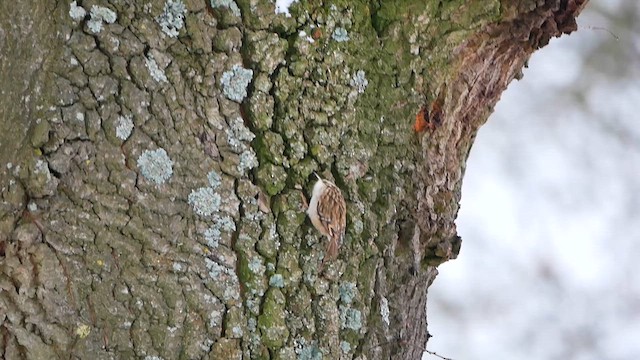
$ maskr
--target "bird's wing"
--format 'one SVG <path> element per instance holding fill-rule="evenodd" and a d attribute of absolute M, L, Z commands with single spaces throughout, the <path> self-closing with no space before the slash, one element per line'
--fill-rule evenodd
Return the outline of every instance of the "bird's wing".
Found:
<path fill-rule="evenodd" d="M 319 201 L 318 206 L 318 216 L 324 226 L 328 231 L 330 239 L 334 240 L 341 244 L 344 236 L 346 221 L 346 205 L 343 197 L 339 189 L 334 185 L 328 182 L 327 185 L 326 193 L 322 201 Z"/>

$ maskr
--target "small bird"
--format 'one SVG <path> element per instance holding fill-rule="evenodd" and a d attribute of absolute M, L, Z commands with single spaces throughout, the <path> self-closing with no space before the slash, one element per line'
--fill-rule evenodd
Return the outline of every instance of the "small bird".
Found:
<path fill-rule="evenodd" d="M 315 174 L 318 179 L 313 188 L 312 196 L 309 205 L 307 209 L 307 213 L 312 223 L 317 230 L 328 238 L 328 243 L 326 248 L 325 259 L 335 259 L 337 256 L 345 234 L 346 220 L 346 206 L 344 198 L 339 188 L 333 183 L 327 180 L 324 180 Z"/>

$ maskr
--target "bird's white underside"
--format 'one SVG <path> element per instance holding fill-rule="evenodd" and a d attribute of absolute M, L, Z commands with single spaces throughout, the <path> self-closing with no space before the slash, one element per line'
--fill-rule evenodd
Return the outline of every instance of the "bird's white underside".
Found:
<path fill-rule="evenodd" d="M 315 184 L 312 193 L 312 195 L 307 212 L 308 215 L 311 220 L 314 227 L 324 235 L 328 236 L 328 232 L 321 222 L 318 215 L 318 202 L 320 197 L 327 187 L 322 180 L 319 179 Z"/>

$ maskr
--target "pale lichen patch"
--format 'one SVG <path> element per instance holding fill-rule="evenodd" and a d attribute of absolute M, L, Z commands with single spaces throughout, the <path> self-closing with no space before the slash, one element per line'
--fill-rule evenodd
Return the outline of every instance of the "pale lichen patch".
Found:
<path fill-rule="evenodd" d="M 86 15 L 86 11 L 83 7 L 79 6 L 78 6 L 76 1 L 72 1 L 70 4 L 70 8 L 69 13 L 70 16 L 73 20 L 78 21 L 83 20 Z"/>
<path fill-rule="evenodd" d="M 95 34 L 99 33 L 102 29 L 104 23 L 111 24 L 115 23 L 117 19 L 117 14 L 112 10 L 108 8 L 100 6 L 93 5 L 90 12 L 90 19 L 87 23 L 87 26 L 91 32 Z"/>
<path fill-rule="evenodd" d="M 137 161 L 138 167 L 144 177 L 158 184 L 161 184 L 167 181 L 173 173 L 173 163 L 164 149 L 160 148 L 155 150 L 147 150 L 141 154 Z"/>
<path fill-rule="evenodd" d="M 219 211 L 221 202 L 221 198 L 220 194 L 216 193 L 212 188 L 208 187 L 202 187 L 192 191 L 187 199 L 189 203 L 197 214 L 203 216 L 208 216 L 214 213 Z"/>
<path fill-rule="evenodd" d="M 186 8 L 184 4 L 181 0 L 168 0 L 165 4 L 163 12 L 156 19 L 163 32 L 170 37 L 177 37 L 181 28 L 184 27 L 184 19 L 186 11 Z"/>
<path fill-rule="evenodd" d="M 350 81 L 350 85 L 359 93 L 364 93 L 368 85 L 368 80 L 366 79 L 365 72 L 362 70 L 358 70 L 353 76 Z"/>
<path fill-rule="evenodd" d="M 85 324 L 81 324 L 83 325 L 79 325 L 76 330 L 76 335 L 80 337 L 82 339 L 86 338 L 90 333 L 91 332 L 91 328 L 87 325 Z"/>
<path fill-rule="evenodd" d="M 335 27 L 333 34 L 332 32 L 332 37 L 335 41 L 340 42 L 345 42 L 349 40 L 350 38 L 346 29 L 342 27 Z"/>
<path fill-rule="evenodd" d="M 233 0 L 210 0 L 211 7 L 214 8 L 228 8 L 234 16 L 241 16 L 240 8 L 238 6 Z"/>
<path fill-rule="evenodd" d="M 229 99 L 238 103 L 242 102 L 247 95 L 247 88 L 253 78 L 253 70 L 244 68 L 238 65 L 234 65 L 231 70 L 224 72 L 221 78 L 221 83 L 224 95 Z"/>
<path fill-rule="evenodd" d="M 145 65 L 149 71 L 150 74 L 153 79 L 159 82 L 168 82 L 168 80 L 163 69 L 160 69 L 153 55 L 154 54 L 149 54 L 145 59 Z"/>
<path fill-rule="evenodd" d="M 380 300 L 380 313 L 384 322 L 388 327 L 390 323 L 390 311 L 388 301 L 383 295 Z"/>
<path fill-rule="evenodd" d="M 125 116 L 119 116 L 118 121 L 116 127 L 116 137 L 122 140 L 127 140 L 131 134 L 132 130 L 133 130 L 134 126 L 131 115 Z"/>

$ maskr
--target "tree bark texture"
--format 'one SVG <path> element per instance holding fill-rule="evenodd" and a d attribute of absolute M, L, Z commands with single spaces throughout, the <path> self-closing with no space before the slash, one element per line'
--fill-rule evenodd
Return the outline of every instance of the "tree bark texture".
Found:
<path fill-rule="evenodd" d="M 303 1 L 292 6 L 291 17 L 276 13 L 271 1 L 245 0 L 79 1 L 1 2 L 0 7 L 0 148 L 0 354 L 6 359 L 419 359 L 428 337 L 426 313 L 427 289 L 437 275 L 436 265 L 457 256 L 461 242 L 454 228 L 466 159 L 476 133 L 510 81 L 517 77 L 531 53 L 554 37 L 576 30 L 575 19 L 587 0 L 487 1 Z M 305 217 L 305 203 L 315 179 L 313 172 L 336 182 L 347 200 L 347 232 L 338 259 L 322 264 L 325 241 Z"/>

